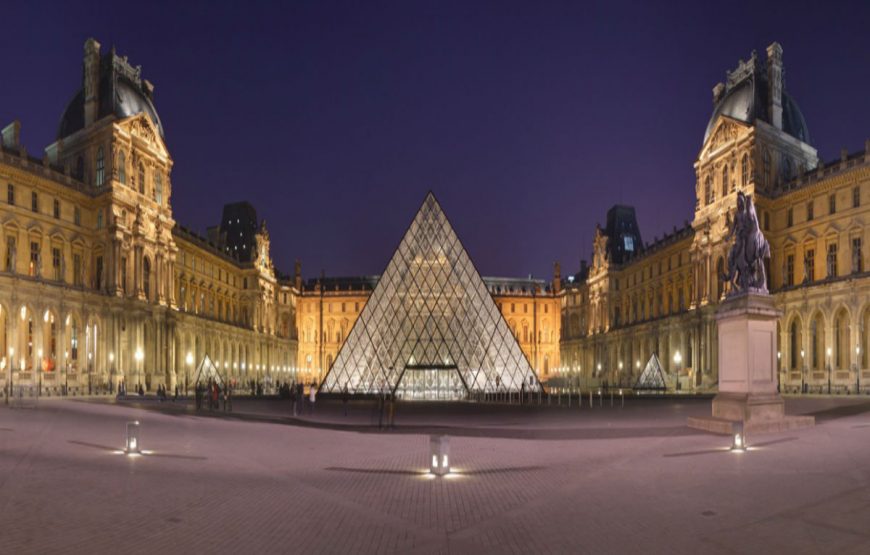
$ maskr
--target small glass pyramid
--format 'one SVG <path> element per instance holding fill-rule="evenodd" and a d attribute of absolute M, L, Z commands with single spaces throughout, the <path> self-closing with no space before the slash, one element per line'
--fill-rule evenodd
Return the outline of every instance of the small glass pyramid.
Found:
<path fill-rule="evenodd" d="M 655 353 L 653 353 L 637 381 L 634 389 L 659 390 L 666 390 L 666 384 L 660 362 Z"/>
<path fill-rule="evenodd" d="M 429 192 L 348 336 L 323 382 L 320 390 L 333 393 L 370 394 L 391 393 L 403 399 L 436 400 L 463 399 L 474 393 L 504 391 L 539 391 L 538 379 L 437 201 Z"/>

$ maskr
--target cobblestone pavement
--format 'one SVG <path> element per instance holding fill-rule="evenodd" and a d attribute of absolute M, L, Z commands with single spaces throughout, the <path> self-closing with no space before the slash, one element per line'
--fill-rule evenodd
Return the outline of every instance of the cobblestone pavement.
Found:
<path fill-rule="evenodd" d="M 29 408 L 0 408 L 0 553 L 129 552 L 282 553 L 869 553 L 870 541 L 870 400 L 854 398 L 788 399 L 789 411 L 820 415 L 817 427 L 753 438 L 754 450 L 740 454 L 725 451 L 726 439 L 687 430 L 684 417 L 709 411 L 709 400 L 662 401 L 630 404 L 624 410 L 509 407 L 436 407 L 404 409 L 395 432 L 373 430 L 371 407 L 353 404 L 345 423 L 341 404 L 325 404 L 303 421 L 286 420 L 286 406 L 277 402 L 240 400 L 233 418 L 193 415 L 178 404 L 118 403 L 44 400 Z M 458 472 L 443 479 L 425 475 L 429 436 L 417 432 L 429 424 L 451 431 L 451 461 Z M 117 452 L 123 444 L 124 423 L 135 418 L 141 421 L 144 456 L 131 458 Z"/>

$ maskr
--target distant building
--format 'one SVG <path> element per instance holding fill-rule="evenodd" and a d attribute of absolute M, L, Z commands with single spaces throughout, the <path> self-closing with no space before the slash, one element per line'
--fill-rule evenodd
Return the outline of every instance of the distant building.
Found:
<path fill-rule="evenodd" d="M 148 392 L 163 384 L 171 389 L 192 381 L 195 367 L 206 355 L 239 383 L 281 375 L 295 363 L 296 348 L 292 284 L 279 282 L 270 261 L 268 231 L 256 221 L 256 212 L 246 202 L 227 206 L 220 228 L 223 239 L 211 242 L 176 224 L 171 206 L 173 161 L 164 141 L 164 130 L 153 101 L 153 87 L 125 57 L 100 51 L 100 45 L 92 39 L 85 42 L 82 85 L 64 111 L 56 139 L 39 159 L 28 154 L 20 142 L 20 125 L 16 121 L 3 129 L 0 156 L 0 183 L 6 194 L 0 209 L 2 220 L 0 250 L 0 352 L 8 383 L 51 393 L 66 387 L 80 391 L 126 383 L 130 391 L 140 382 Z"/>
<path fill-rule="evenodd" d="M 18 121 L 1 129 L 0 184 L 7 193 L 0 209 L 0 362 L 11 384 L 46 389 L 142 383 L 147 390 L 190 382 L 195 366 L 207 355 L 235 382 L 287 380 L 323 381 L 381 276 L 304 278 L 298 261 L 291 276 L 284 276 L 272 266 L 270 233 L 249 202 L 226 204 L 220 222 L 202 237 L 177 224 L 171 206 L 173 164 L 154 102 L 153 87 L 128 60 L 90 40 L 85 43 L 82 84 L 62 115 L 57 138 L 38 159 L 22 147 Z M 784 389 L 856 391 L 870 388 L 870 275 L 866 262 L 870 208 L 870 146 L 824 164 L 811 144 L 806 120 L 783 83 L 782 48 L 774 42 L 763 61 L 754 53 L 713 88 L 713 109 L 694 168 L 696 205 L 692 221 L 649 243 L 643 241 L 633 206 L 613 206 L 593 236 L 593 258 L 563 279 L 558 263 L 552 279 L 483 277 L 483 283 L 536 375 L 552 385 L 634 384 L 651 355 L 658 355 L 668 388 L 713 389 L 719 384 L 715 309 L 729 289 L 722 279 L 729 245 L 727 235 L 739 190 L 753 196 L 772 254 L 767 276 L 778 307 L 783 311 L 777 336 L 780 383 Z"/>
<path fill-rule="evenodd" d="M 610 222 L 630 218 L 622 206 L 608 212 L 608 227 L 596 231 L 593 262 L 586 277 L 567 283 L 562 298 L 561 355 L 564 379 L 596 384 L 603 381 L 632 385 L 651 354 L 656 354 L 664 366 L 670 387 L 711 389 L 718 385 L 719 356 L 714 312 L 730 286 L 721 279 L 727 267 L 728 233 L 739 190 L 751 195 L 756 203 L 760 224 L 771 245 L 772 258 L 767 271 L 769 286 L 782 313 L 777 339 L 780 383 L 782 390 L 853 391 L 870 387 L 867 352 L 870 327 L 870 281 L 866 261 L 870 210 L 870 140 L 862 152 L 850 154 L 844 150 L 839 159 L 823 165 L 812 145 L 805 118 L 784 86 L 782 48 L 776 42 L 768 47 L 766 61 L 753 54 L 713 88 L 713 110 L 695 166 L 696 180 L 694 221 L 648 244 L 637 243 L 634 255 L 625 252 L 625 232 Z"/>

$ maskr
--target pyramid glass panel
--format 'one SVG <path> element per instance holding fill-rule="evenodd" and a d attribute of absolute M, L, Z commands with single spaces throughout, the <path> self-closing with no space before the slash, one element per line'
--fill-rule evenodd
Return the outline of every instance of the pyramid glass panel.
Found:
<path fill-rule="evenodd" d="M 476 392 L 537 390 L 540 386 L 532 368 L 487 291 L 486 287 L 434 196 L 430 192 L 421 206 L 336 358 L 321 387 L 324 392 L 357 394 L 390 392 L 402 398 L 418 400 L 446 400 L 463 399 Z"/>
<path fill-rule="evenodd" d="M 634 389 L 643 390 L 666 390 L 666 383 L 659 359 L 656 354 L 652 354 L 643 371 L 639 377 Z"/>

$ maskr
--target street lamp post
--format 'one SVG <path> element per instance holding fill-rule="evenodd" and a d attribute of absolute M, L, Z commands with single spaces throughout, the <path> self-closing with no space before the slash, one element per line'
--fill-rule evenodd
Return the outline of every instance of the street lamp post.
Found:
<path fill-rule="evenodd" d="M 43 349 L 41 348 L 37 350 L 38 361 L 38 365 L 35 369 L 37 373 L 37 399 L 41 395 L 42 379 L 42 369 L 43 353 Z"/>
<path fill-rule="evenodd" d="M 144 357 L 144 355 L 141 348 L 137 348 L 134 357 L 137 363 L 137 392 L 141 385 L 141 381 L 140 377 L 141 371 L 141 363 Z"/>
<path fill-rule="evenodd" d="M 115 353 L 111 352 L 108 354 L 108 358 L 110 366 L 109 370 L 110 372 L 109 385 L 109 391 L 113 393 L 115 384 L 111 381 L 115 379 L 116 373 L 114 363 L 114 354 Z"/>
<path fill-rule="evenodd" d="M 88 354 L 88 394 L 91 395 L 92 393 L 92 357 L 93 355 L 90 351 Z"/>
<path fill-rule="evenodd" d="M 676 365 L 677 381 L 677 389 L 679 390 L 681 389 L 680 374 L 680 365 L 682 361 L 681 352 L 677 351 L 673 358 Z"/>
<path fill-rule="evenodd" d="M 185 395 L 189 394 L 188 393 L 189 375 L 190 370 L 192 367 L 194 360 L 192 353 L 188 352 L 185 359 L 186 363 L 185 386 Z"/>
<path fill-rule="evenodd" d="M 805 379 L 806 377 L 806 370 L 807 372 L 805 361 L 805 352 L 802 348 L 800 352 L 801 360 L 801 394 L 804 394 L 806 389 Z"/>
<path fill-rule="evenodd" d="M 782 367 L 782 352 L 777 350 L 776 355 L 776 360 L 778 368 L 776 370 L 776 393 L 782 393 L 782 375 L 785 374 L 785 368 Z"/>
<path fill-rule="evenodd" d="M 10 347 L 9 350 L 8 376 L 8 385 L 6 395 L 6 404 L 9 405 L 9 398 L 12 393 L 12 387 L 13 383 L 12 379 L 14 368 L 14 354 L 15 350 L 14 347 Z"/>
<path fill-rule="evenodd" d="M 826 351 L 827 358 L 828 380 L 828 394 L 831 395 L 832 381 L 832 369 L 831 360 L 832 350 L 829 346 Z"/>

